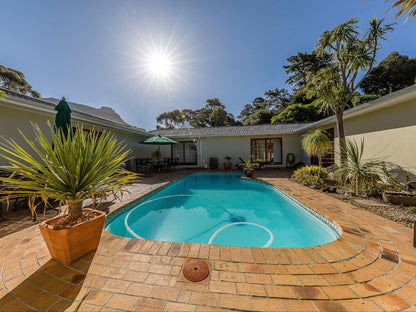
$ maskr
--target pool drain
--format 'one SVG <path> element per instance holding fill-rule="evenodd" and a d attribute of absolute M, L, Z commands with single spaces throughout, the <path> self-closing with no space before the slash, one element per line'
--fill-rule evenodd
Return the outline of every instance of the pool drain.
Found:
<path fill-rule="evenodd" d="M 198 282 L 203 280 L 208 276 L 209 272 L 209 268 L 208 264 L 204 261 L 196 259 L 189 259 L 184 265 L 182 272 L 183 272 L 184 277 L 188 280 L 192 282 Z"/>

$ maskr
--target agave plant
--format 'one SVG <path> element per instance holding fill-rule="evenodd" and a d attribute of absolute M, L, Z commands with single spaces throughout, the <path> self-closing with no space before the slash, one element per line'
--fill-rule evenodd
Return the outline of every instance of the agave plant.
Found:
<path fill-rule="evenodd" d="M 82 127 L 77 129 L 72 139 L 64 135 L 61 128 L 55 133 L 49 123 L 52 137 L 52 145 L 37 125 L 34 125 L 35 133 L 35 138 L 34 142 L 20 132 L 25 142 L 30 148 L 26 150 L 13 140 L 5 140 L 4 146 L 0 148 L 0 155 L 9 161 L 10 165 L 0 167 L 13 172 L 8 178 L 0 178 L 6 188 L 1 199 L 26 196 L 31 198 L 30 207 L 33 215 L 36 215 L 36 207 L 33 200 L 38 196 L 46 203 L 49 199 L 58 200 L 60 204 L 68 204 L 68 218 L 73 221 L 82 215 L 82 201 L 87 198 L 100 199 L 100 201 L 105 197 L 105 193 L 111 191 L 115 194 L 124 191 L 126 186 L 136 177 L 134 173 L 122 170 L 120 166 L 125 160 L 129 152 L 121 143 L 117 141 L 114 135 L 106 132 L 99 133 L 95 131 L 84 131 Z"/>
<path fill-rule="evenodd" d="M 388 170 L 389 163 L 378 159 L 373 159 L 367 160 L 363 159 L 364 149 L 364 140 L 361 141 L 359 146 L 356 141 L 347 141 L 345 146 L 344 151 L 347 156 L 347 162 L 341 164 L 341 166 L 335 169 L 334 174 L 339 177 L 340 177 L 343 183 L 350 184 L 354 190 L 356 196 L 360 194 L 360 188 L 365 186 L 372 185 L 393 179 Z"/>
<path fill-rule="evenodd" d="M 256 166 L 260 166 L 260 164 L 258 163 L 251 163 L 251 161 L 249 160 L 245 161 L 247 160 L 243 160 L 243 163 L 239 164 L 245 169 L 251 169 Z"/>

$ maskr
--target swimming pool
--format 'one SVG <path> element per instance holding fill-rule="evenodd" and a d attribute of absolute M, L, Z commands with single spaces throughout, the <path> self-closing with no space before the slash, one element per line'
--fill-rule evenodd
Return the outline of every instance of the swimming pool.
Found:
<path fill-rule="evenodd" d="M 264 183 L 251 180 L 241 179 L 241 174 L 200 173 L 202 174 L 193 174 L 174 182 L 142 199 L 133 203 L 109 216 L 106 221 L 106 230 L 114 234 L 127 237 L 154 240 L 251 247 L 302 247 L 313 246 L 328 243 L 338 238 L 340 234 L 336 226 L 318 214 L 275 187 Z"/>

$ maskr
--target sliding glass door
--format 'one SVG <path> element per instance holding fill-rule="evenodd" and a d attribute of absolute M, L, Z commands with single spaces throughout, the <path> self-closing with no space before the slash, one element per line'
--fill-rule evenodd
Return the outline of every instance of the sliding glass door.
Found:
<path fill-rule="evenodd" d="M 197 149 L 195 143 L 192 141 L 182 141 L 178 143 L 180 144 L 173 144 L 171 150 L 171 154 L 173 159 L 177 159 L 179 165 L 196 165 L 197 163 Z"/>
<path fill-rule="evenodd" d="M 263 138 L 261 139 L 251 139 L 251 162 L 257 162 L 263 164 L 282 164 L 282 138 Z"/>

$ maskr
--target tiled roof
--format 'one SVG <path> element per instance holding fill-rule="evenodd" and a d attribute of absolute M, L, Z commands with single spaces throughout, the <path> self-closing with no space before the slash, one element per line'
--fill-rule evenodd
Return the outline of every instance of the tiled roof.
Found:
<path fill-rule="evenodd" d="M 313 123 L 288 123 L 286 124 L 267 124 L 248 126 L 238 126 L 218 127 L 196 128 L 167 129 L 150 131 L 148 132 L 154 135 L 158 134 L 169 137 L 184 137 L 207 136 L 235 136 L 256 135 L 279 134 L 288 134 L 295 133 L 299 130 L 303 128 L 312 124 Z"/>
<path fill-rule="evenodd" d="M 93 107 L 82 104 L 72 102 L 68 102 L 69 105 L 72 110 L 85 113 L 91 115 L 99 117 L 119 123 L 126 125 L 128 125 L 112 108 L 108 107 L 95 108 Z M 59 99 L 53 98 L 46 98 L 42 99 L 45 100 L 56 105 L 59 103 Z"/>
<path fill-rule="evenodd" d="M 84 117 L 101 120 L 107 122 L 109 122 L 115 126 L 119 126 L 129 128 L 134 131 L 146 132 L 144 129 L 133 126 L 124 122 L 118 114 L 111 108 L 106 107 L 102 107 L 98 109 L 86 105 L 70 102 L 68 102 L 72 111 L 79 114 L 84 116 Z M 8 95 L 7 99 L 13 100 L 15 98 L 22 99 L 30 103 L 35 103 L 47 108 L 53 110 L 59 101 L 58 99 L 50 98 L 44 99 L 36 98 L 12 91 L 6 89 L 0 88 L 3 91 Z"/>

